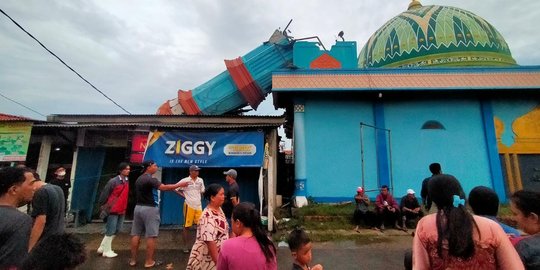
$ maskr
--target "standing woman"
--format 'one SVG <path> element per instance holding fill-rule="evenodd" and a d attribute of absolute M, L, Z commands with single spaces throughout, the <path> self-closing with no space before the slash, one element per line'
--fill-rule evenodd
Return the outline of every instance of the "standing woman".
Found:
<path fill-rule="evenodd" d="M 226 218 L 221 208 L 225 198 L 224 188 L 218 184 L 211 184 L 206 187 L 204 194 L 204 197 L 209 203 L 203 211 L 198 226 L 195 244 L 193 245 L 186 269 L 216 269 L 219 253 L 223 242 L 228 239 L 228 226 Z"/>
<path fill-rule="evenodd" d="M 516 221 L 521 229 L 529 235 L 525 237 L 516 244 L 516 249 L 527 269 L 540 269 L 540 192 L 534 191 L 526 191 L 522 190 L 514 193 L 511 197 L 511 202 L 510 207 Z"/>
<path fill-rule="evenodd" d="M 106 220 L 105 235 L 97 251 L 98 254 L 102 254 L 103 257 L 108 257 L 110 258 L 118 256 L 112 249 L 112 241 L 121 228 L 123 224 L 128 201 L 129 185 L 128 177 L 130 172 L 130 164 L 123 162 L 118 165 L 118 175 L 108 181 L 101 193 L 99 200 L 100 205 L 104 205 L 107 204 L 110 208 L 110 213 Z"/>
<path fill-rule="evenodd" d="M 441 174 L 431 178 L 428 187 L 429 198 L 436 204 L 438 212 L 424 217 L 418 223 L 413 242 L 413 269 L 524 269 L 519 256 L 501 227 L 493 221 L 483 217 L 470 215 L 465 206 L 465 197 L 462 187 L 456 178 L 450 175 Z"/>
<path fill-rule="evenodd" d="M 263 230 L 260 216 L 253 203 L 243 202 L 234 207 L 231 218 L 232 230 L 237 237 L 225 241 L 219 254 L 218 266 L 218 270 L 251 269 L 259 269 L 264 270 L 277 269 L 276 249 L 273 243 L 267 236 Z"/>

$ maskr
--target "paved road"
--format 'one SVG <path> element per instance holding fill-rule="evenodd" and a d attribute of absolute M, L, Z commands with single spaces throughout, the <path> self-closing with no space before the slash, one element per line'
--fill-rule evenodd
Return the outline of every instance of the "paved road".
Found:
<path fill-rule="evenodd" d="M 313 258 L 313 263 L 321 263 L 325 269 L 334 269 L 338 270 L 353 269 L 403 269 L 403 252 L 410 247 L 412 242 L 412 237 L 408 236 L 391 235 L 388 233 L 384 235 L 373 236 L 373 241 L 365 241 L 368 243 L 356 243 L 352 241 L 314 243 Z M 115 258 L 104 258 L 97 255 L 95 251 L 101 240 L 101 235 L 97 233 L 76 233 L 86 243 L 89 256 L 87 260 L 79 269 L 144 269 L 144 244 L 140 246 L 138 266 L 130 268 L 127 263 L 129 258 L 129 235 L 121 234 L 115 239 L 113 247 L 119 256 Z M 155 258 L 165 261 L 163 265 L 154 269 L 185 269 L 188 256 L 180 251 L 181 235 L 180 230 L 166 230 L 160 232 L 158 248 Z M 278 250 L 278 269 L 290 269 L 292 262 L 289 249 L 281 246 Z M 166 264 L 170 264 L 171 268 L 166 268 Z"/>

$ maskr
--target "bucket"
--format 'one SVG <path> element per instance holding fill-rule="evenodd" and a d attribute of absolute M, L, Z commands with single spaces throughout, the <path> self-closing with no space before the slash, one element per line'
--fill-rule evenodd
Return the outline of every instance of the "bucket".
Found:
<path fill-rule="evenodd" d="M 263 226 L 267 226 L 268 224 L 268 217 L 266 216 L 261 216 L 261 222 Z"/>

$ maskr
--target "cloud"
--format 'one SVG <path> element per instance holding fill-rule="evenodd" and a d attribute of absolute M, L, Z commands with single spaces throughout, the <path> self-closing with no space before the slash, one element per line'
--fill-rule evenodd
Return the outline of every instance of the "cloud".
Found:
<path fill-rule="evenodd" d="M 241 0 L 219 1 L 206 0 L 192 1 L 61 1 L 26 1 L 8 0 L 2 2 L 1 8 L 93 84 L 132 113 L 153 114 L 164 101 L 175 97 L 178 89 L 193 89 L 225 70 L 224 59 L 231 59 L 244 55 L 267 40 L 275 29 L 284 27 L 292 18 L 291 33 L 296 38 L 318 36 L 328 49 L 333 44 L 338 32 L 344 30 L 346 40 L 357 41 L 359 51 L 371 35 L 388 20 L 406 10 L 408 3 L 391 0 L 369 1 L 346 0 L 335 2 L 316 0 L 276 1 L 257 1 Z M 98 113 L 111 114 L 123 112 L 89 86 L 55 59 L 4 16 L 0 16 L 0 59 L 0 92 L 44 114 L 87 114 Z M 504 1 L 426 0 L 423 5 L 448 5 L 466 9 L 484 18 L 499 30 L 509 45 L 515 59 L 522 65 L 540 65 L 540 52 L 536 49 L 537 31 L 536 26 L 540 24 L 540 1 L 526 0 L 515 2 Z M 38 118 L 42 117 L 0 97 L 1 112 Z M 281 114 L 283 111 L 274 111 L 270 96 L 254 114 Z"/>

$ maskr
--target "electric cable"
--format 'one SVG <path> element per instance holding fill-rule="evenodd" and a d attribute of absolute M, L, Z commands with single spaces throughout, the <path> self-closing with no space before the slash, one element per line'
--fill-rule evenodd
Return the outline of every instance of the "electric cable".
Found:
<path fill-rule="evenodd" d="M 130 112 L 125 109 L 120 105 L 100 90 L 87 80 L 70 66 L 63 61 L 63 60 L 50 50 L 36 38 L 31 34 L 27 31 L 13 19 L 1 9 L 0 8 L 0 12 L 6 16 L 8 18 L 23 31 L 29 36 L 37 42 L 48 52 L 56 58 L 69 69 L 98 92 L 128 114 L 132 114 Z"/>
<path fill-rule="evenodd" d="M 44 117 L 46 117 L 47 116 L 43 114 L 25 105 L 10 98 L 6 96 L 1 93 L 0 92 L 0 96 L 1 96 L 6 99 L 19 105 L 27 109 Z"/>

